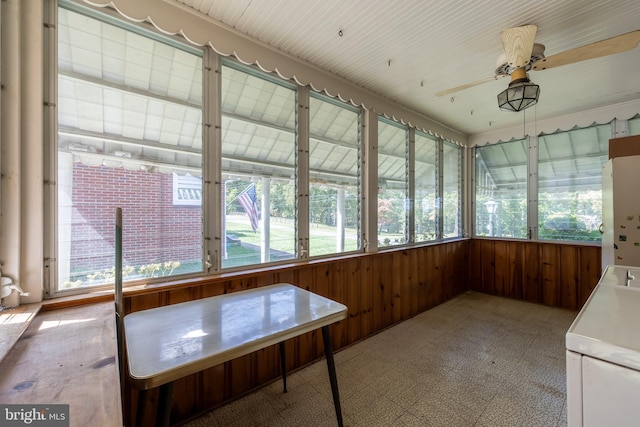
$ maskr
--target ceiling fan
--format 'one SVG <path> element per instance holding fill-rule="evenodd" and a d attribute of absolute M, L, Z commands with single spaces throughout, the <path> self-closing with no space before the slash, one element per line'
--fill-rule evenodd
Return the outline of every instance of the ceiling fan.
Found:
<path fill-rule="evenodd" d="M 529 80 L 527 72 L 531 70 L 538 71 L 623 52 L 633 49 L 640 43 L 640 29 L 631 32 L 596 42 L 547 57 L 544 56 L 545 46 L 534 41 L 537 29 L 537 25 L 525 25 L 504 30 L 500 33 L 504 51 L 498 58 L 494 76 L 482 79 L 439 92 L 435 95 L 443 96 L 503 77 L 511 76 L 509 87 L 498 95 L 498 102 L 501 109 L 509 111 L 520 111 L 536 103 L 539 95 L 539 86 L 534 84 Z"/>

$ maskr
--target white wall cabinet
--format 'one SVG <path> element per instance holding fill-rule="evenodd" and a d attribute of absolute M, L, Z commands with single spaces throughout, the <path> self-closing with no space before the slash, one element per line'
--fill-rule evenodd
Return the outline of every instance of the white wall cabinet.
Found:
<path fill-rule="evenodd" d="M 640 156 L 630 156 L 610 159 L 603 167 L 602 184 L 602 266 L 613 265 L 640 266 L 640 203 L 638 186 L 640 182 Z"/>

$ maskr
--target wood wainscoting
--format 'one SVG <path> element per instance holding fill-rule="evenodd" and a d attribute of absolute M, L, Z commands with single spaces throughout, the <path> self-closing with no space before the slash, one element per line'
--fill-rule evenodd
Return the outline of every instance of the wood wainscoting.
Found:
<path fill-rule="evenodd" d="M 469 289 L 493 295 L 509 297 L 556 307 L 578 310 L 582 307 L 596 285 L 601 275 L 601 247 L 558 243 L 504 240 L 472 239 L 469 245 Z"/>
<path fill-rule="evenodd" d="M 391 250 L 374 254 L 361 254 L 340 259 L 312 262 L 279 268 L 215 276 L 196 281 L 190 281 L 170 287 L 148 288 L 125 292 L 125 313 L 283 282 L 291 283 L 344 304 L 348 307 L 348 318 L 331 326 L 331 332 L 334 349 L 339 349 L 369 336 L 393 324 L 409 318 L 441 303 L 469 289 L 467 271 L 470 240 L 460 240 L 407 249 Z M 273 346 L 187 377 L 174 383 L 172 414 L 172 423 L 183 421 L 280 377 L 280 360 L 277 346 Z M 288 372 L 306 365 L 323 356 L 322 336 L 318 330 L 287 341 L 285 345 Z M 125 380 L 124 415 L 127 425 L 133 425 L 137 394 Z M 154 425 L 158 391 L 151 389 L 145 415 L 145 424 Z"/>

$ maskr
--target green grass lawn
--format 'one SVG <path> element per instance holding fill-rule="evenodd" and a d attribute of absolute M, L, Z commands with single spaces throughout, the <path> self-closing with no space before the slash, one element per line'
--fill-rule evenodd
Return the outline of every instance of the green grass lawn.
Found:
<path fill-rule="evenodd" d="M 241 246 L 229 245 L 227 249 L 227 259 L 223 260 L 223 267 L 229 267 L 261 263 L 260 262 L 261 232 L 253 232 L 246 215 L 227 215 L 226 220 L 226 229 L 227 235 L 232 235 L 240 239 L 241 243 L 246 244 Z M 272 260 L 291 258 L 295 257 L 295 225 L 293 219 L 276 218 L 272 217 L 270 223 L 271 234 L 270 245 L 272 252 Z M 336 253 L 336 227 L 323 224 L 310 224 L 310 255 L 315 256 Z M 352 251 L 357 250 L 357 230 L 348 227 L 345 231 L 345 251 Z"/>

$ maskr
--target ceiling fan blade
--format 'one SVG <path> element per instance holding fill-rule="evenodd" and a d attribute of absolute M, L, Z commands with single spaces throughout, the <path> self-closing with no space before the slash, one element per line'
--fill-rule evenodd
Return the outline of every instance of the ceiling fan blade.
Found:
<path fill-rule="evenodd" d="M 505 54 L 508 64 L 514 68 L 522 68 L 530 62 L 535 37 L 537 30 L 537 25 L 526 25 L 517 27 L 504 30 L 500 33 Z"/>
<path fill-rule="evenodd" d="M 541 70 L 579 62 L 600 57 L 624 52 L 635 48 L 640 42 L 640 30 L 636 30 L 631 32 L 603 40 L 553 55 L 542 59 L 535 63 L 532 68 L 534 70 Z"/>
<path fill-rule="evenodd" d="M 489 77 L 485 78 L 472 82 L 468 83 L 436 93 L 436 96 L 443 96 L 463 90 L 472 87 L 491 81 L 496 80 L 503 77 L 506 77 L 506 75 L 496 75 Z"/>

